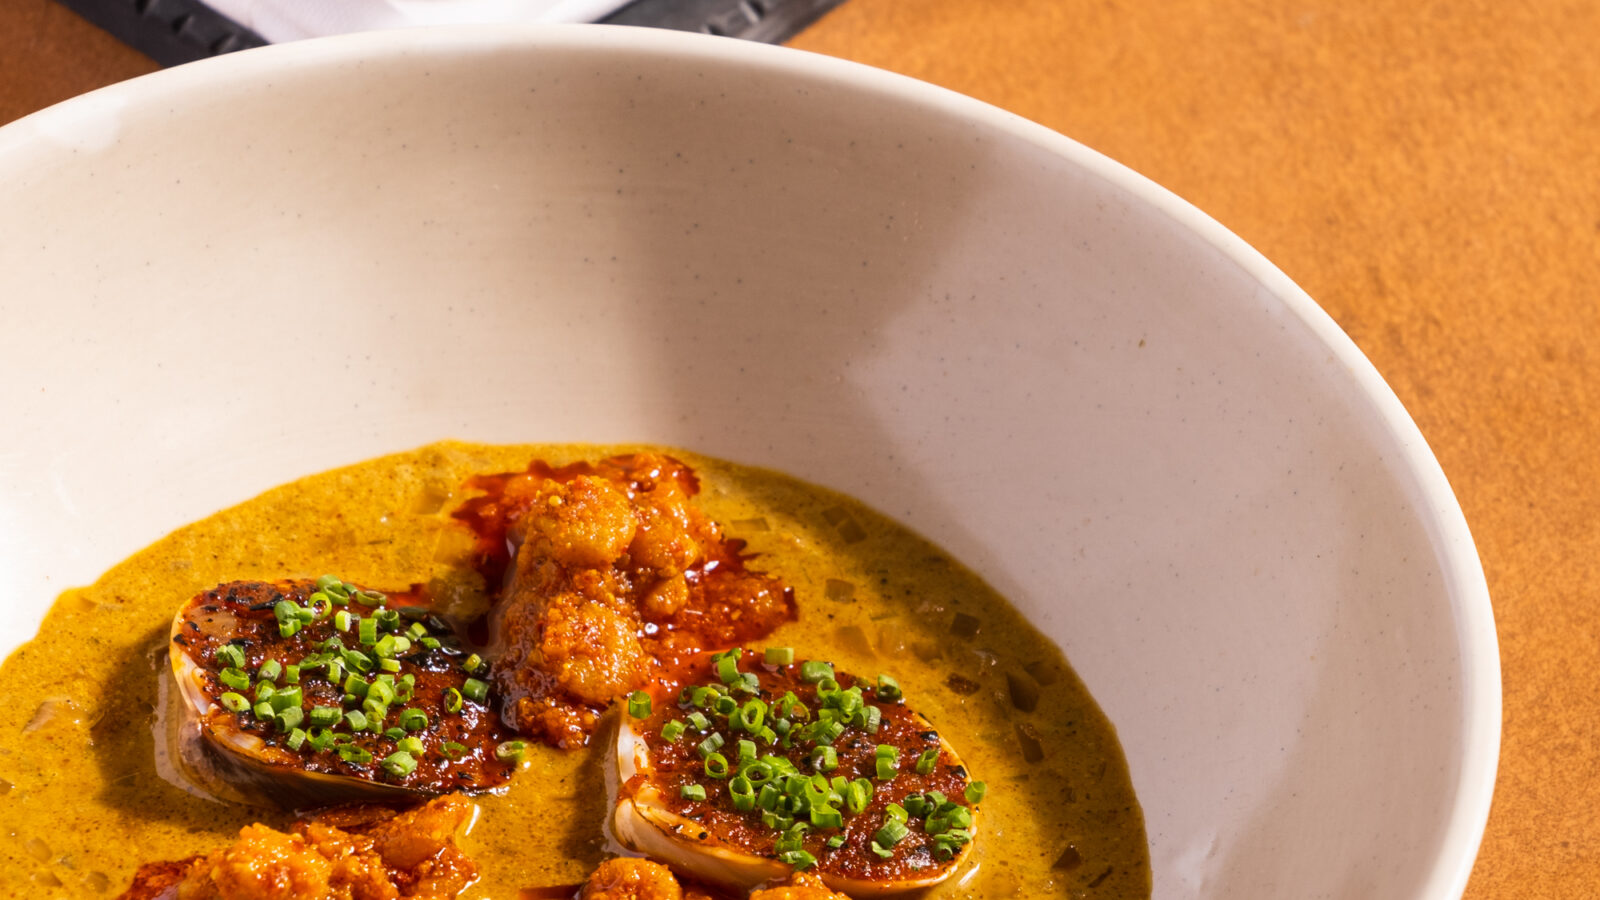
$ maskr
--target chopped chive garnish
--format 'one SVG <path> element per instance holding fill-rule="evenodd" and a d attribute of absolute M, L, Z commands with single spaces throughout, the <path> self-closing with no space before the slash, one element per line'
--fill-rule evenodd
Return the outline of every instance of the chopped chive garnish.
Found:
<path fill-rule="evenodd" d="M 353 649 L 349 649 L 342 652 L 344 666 L 354 672 L 365 674 L 373 671 L 374 665 L 373 659 L 361 651 Z"/>
<path fill-rule="evenodd" d="M 414 736 L 406 736 L 397 739 L 396 743 L 397 749 L 406 751 L 415 757 L 419 757 L 423 755 L 425 751 L 425 747 L 420 739 Z"/>
<path fill-rule="evenodd" d="M 308 719 L 311 726 L 316 727 L 327 727 L 335 725 L 342 717 L 341 710 L 335 707 L 323 706 L 316 706 L 311 709 Z"/>
<path fill-rule="evenodd" d="M 291 706 L 275 712 L 272 717 L 279 733 L 287 733 L 301 725 L 304 720 L 303 710 L 298 706 Z"/>
<path fill-rule="evenodd" d="M 408 732 L 418 731 L 427 727 L 429 723 L 428 716 L 421 709 L 409 708 L 402 711 L 398 720 L 401 728 Z"/>
<path fill-rule="evenodd" d="M 860 727 L 869 734 L 875 734 L 879 733 L 881 726 L 882 712 L 877 706 L 868 706 L 864 707 L 865 714 L 864 719 Z"/>
<path fill-rule="evenodd" d="M 323 752 L 333 745 L 335 736 L 331 729 L 327 728 L 312 729 L 310 737 L 309 748 L 312 752 L 319 753 Z"/>
<path fill-rule="evenodd" d="M 628 712 L 631 717 L 638 719 L 648 718 L 652 711 L 651 699 L 648 693 L 642 690 L 637 690 L 630 695 L 628 701 Z"/>
<path fill-rule="evenodd" d="M 810 810 L 810 822 L 814 827 L 835 829 L 843 827 L 843 816 L 838 810 L 827 806 L 813 805 Z"/>
<path fill-rule="evenodd" d="M 964 792 L 964 796 L 969 805 L 976 805 L 981 802 L 986 794 L 986 782 L 978 781 L 974 781 L 967 786 Z"/>
<path fill-rule="evenodd" d="M 376 607 L 382 605 L 387 599 L 385 595 L 376 591 L 364 590 L 351 593 L 352 598 L 362 605 L 370 607 Z"/>
<path fill-rule="evenodd" d="M 359 710 L 352 710 L 344 714 L 344 719 L 352 731 L 359 732 L 365 730 L 368 726 L 368 722 L 365 713 Z"/>
<path fill-rule="evenodd" d="M 724 737 L 719 733 L 714 732 L 697 745 L 697 749 L 702 758 L 707 758 L 717 751 L 724 745 L 725 741 Z"/>
<path fill-rule="evenodd" d="M 837 752 L 834 747 L 827 745 L 812 748 L 811 757 L 814 767 L 821 772 L 831 772 L 838 767 Z"/>
<path fill-rule="evenodd" d="M 381 764 L 384 769 L 396 777 L 405 777 L 414 772 L 417 766 L 416 760 L 410 753 L 403 750 L 398 750 L 385 758 Z"/>
<path fill-rule="evenodd" d="M 871 851 L 881 858 L 892 858 L 894 854 L 892 850 L 882 847 L 877 841 L 873 841 L 870 845 Z"/>
<path fill-rule="evenodd" d="M 710 727 L 710 720 L 704 715 L 697 711 L 687 713 L 686 719 L 697 731 L 704 732 Z"/>
<path fill-rule="evenodd" d="M 476 674 L 483 665 L 483 661 L 477 653 L 472 653 L 462 664 L 462 669 L 468 674 Z"/>
<path fill-rule="evenodd" d="M 368 646 L 376 645 L 378 638 L 378 624 L 376 619 L 368 617 L 360 620 L 358 627 L 358 639 L 361 644 Z"/>
<path fill-rule="evenodd" d="M 229 667 L 220 671 L 217 676 L 218 680 L 228 687 L 238 691 L 249 690 L 251 678 L 239 668 Z"/>
<path fill-rule="evenodd" d="M 241 694 L 233 692 L 225 692 L 219 697 L 219 701 L 223 707 L 232 712 L 236 713 L 240 713 L 250 709 L 251 705 L 250 701 Z"/>
<path fill-rule="evenodd" d="M 386 739 L 397 742 L 406 736 L 406 732 L 401 727 L 395 726 L 384 729 L 383 735 Z"/>
<path fill-rule="evenodd" d="M 296 750 L 300 750 L 305 743 L 308 737 L 307 733 L 299 727 L 295 727 L 290 731 L 286 742 L 290 749 Z"/>
<path fill-rule="evenodd" d="M 661 732 L 663 739 L 669 742 L 676 742 L 684 733 L 687 727 L 683 721 L 674 719 L 668 722 L 664 725 Z"/>
<path fill-rule="evenodd" d="M 724 779 L 728 777 L 730 772 L 730 765 L 725 756 L 719 752 L 711 752 L 705 756 L 703 770 L 706 776 L 715 779 Z"/>
<path fill-rule="evenodd" d="M 703 786 L 691 783 L 680 786 L 680 798 L 696 801 L 704 801 L 706 798 L 706 793 Z"/>
<path fill-rule="evenodd" d="M 395 699 L 395 692 L 392 682 L 379 677 L 372 682 L 369 687 L 366 696 L 369 701 L 374 701 L 388 707 Z"/>
<path fill-rule="evenodd" d="M 794 657 L 794 651 L 792 647 L 767 647 L 764 652 L 764 659 L 766 663 L 773 665 L 785 665 L 792 664 Z"/>
<path fill-rule="evenodd" d="M 276 682 L 283 672 L 282 664 L 275 659 L 268 659 L 258 668 L 257 677 L 265 681 Z"/>
<path fill-rule="evenodd" d="M 837 849 L 841 847 L 846 843 L 844 835 L 836 835 L 826 840 L 826 846 L 832 849 Z"/>
<path fill-rule="evenodd" d="M 895 759 L 891 757 L 878 756 L 875 761 L 875 773 L 878 780 L 883 781 L 887 781 L 893 779 L 898 772 L 898 766 Z"/>
<path fill-rule="evenodd" d="M 337 630 L 341 632 L 348 632 L 357 620 L 351 613 L 346 610 L 341 609 L 334 614 L 334 624 Z"/>
<path fill-rule="evenodd" d="M 275 686 L 269 682 L 260 682 L 256 684 L 254 695 L 256 701 L 261 701 L 269 700 L 276 692 Z"/>
<path fill-rule="evenodd" d="M 846 805 L 852 815 L 858 815 L 862 813 L 870 802 L 874 793 L 874 788 L 870 781 L 863 778 L 857 778 L 846 787 L 845 794 Z"/>
<path fill-rule="evenodd" d="M 873 842 L 886 847 L 891 847 L 897 844 L 906 837 L 909 832 L 905 824 L 894 818 L 886 818 L 884 824 L 873 836 Z"/>
<path fill-rule="evenodd" d="M 815 684 L 827 679 L 832 679 L 834 675 L 832 664 L 824 661 L 809 660 L 801 663 L 801 677 L 803 681 Z"/>
<path fill-rule="evenodd" d="M 879 674 L 877 683 L 876 696 L 880 701 L 891 702 L 903 699 L 903 693 L 897 681 L 893 678 L 885 674 Z"/>
<path fill-rule="evenodd" d="M 739 679 L 738 656 L 734 656 L 723 656 L 716 662 L 716 667 L 719 678 L 727 685 Z"/>
<path fill-rule="evenodd" d="M 389 673 L 398 673 L 402 667 L 398 660 L 391 658 L 381 658 L 379 661 L 379 668 L 383 671 Z"/>
<path fill-rule="evenodd" d="M 792 866 L 795 871 L 804 871 L 816 865 L 816 858 L 804 849 L 785 851 L 779 854 L 779 860 Z"/>
<path fill-rule="evenodd" d="M 461 692 L 457 689 L 453 687 L 446 689 L 444 695 L 444 705 L 446 712 L 453 714 L 459 712 L 462 706 L 463 699 Z"/>
<path fill-rule="evenodd" d="M 735 809 L 739 811 L 750 811 L 755 808 L 756 796 L 754 786 L 750 780 L 742 774 L 732 777 L 729 783 L 729 792 Z"/>
<path fill-rule="evenodd" d="M 437 639 L 431 636 L 424 635 L 417 640 L 426 650 L 438 650 L 441 646 L 441 642 Z"/>
<path fill-rule="evenodd" d="M 731 716 L 738 710 L 739 706 L 738 701 L 729 695 L 720 695 L 712 702 L 712 709 L 716 714 L 726 717 Z"/>
<path fill-rule="evenodd" d="M 929 748 L 922 753 L 917 759 L 914 767 L 917 774 L 924 775 L 930 774 L 936 766 L 939 755 L 939 748 Z"/>
<path fill-rule="evenodd" d="M 232 643 L 219 647 L 215 652 L 215 658 L 226 667 L 241 669 L 246 665 L 246 658 L 242 648 Z"/>
<path fill-rule="evenodd" d="M 284 680 L 286 684 L 298 684 L 300 680 L 301 666 L 297 664 L 289 664 L 284 667 Z"/>
<path fill-rule="evenodd" d="M 489 686 L 486 682 L 473 678 L 467 678 L 461 688 L 461 693 L 467 698 L 478 704 L 482 704 L 487 700 Z"/>
<path fill-rule="evenodd" d="M 518 763 L 522 760 L 528 746 L 524 741 L 514 740 L 499 744 L 496 748 L 496 757 L 501 760 L 514 763 Z"/>
<path fill-rule="evenodd" d="M 440 753 L 450 759 L 455 760 L 465 755 L 468 749 L 466 746 L 456 742 L 445 742 L 440 747 Z"/>

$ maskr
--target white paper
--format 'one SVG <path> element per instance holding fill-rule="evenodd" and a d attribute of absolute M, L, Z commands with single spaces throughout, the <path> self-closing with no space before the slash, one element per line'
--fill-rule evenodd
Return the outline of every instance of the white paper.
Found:
<path fill-rule="evenodd" d="M 440 24 L 535 22 L 555 23 L 592 22 L 625 5 L 628 0 L 206 0 L 210 7 L 273 43 L 348 32 Z"/>

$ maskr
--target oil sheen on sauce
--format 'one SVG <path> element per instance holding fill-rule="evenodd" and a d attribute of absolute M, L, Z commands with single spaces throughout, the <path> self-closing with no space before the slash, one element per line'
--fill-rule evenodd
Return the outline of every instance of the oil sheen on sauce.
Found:
<path fill-rule="evenodd" d="M 468 616 L 485 605 L 481 581 L 469 564 L 473 535 L 449 515 L 472 474 L 520 471 L 535 457 L 558 465 L 641 448 L 576 445 L 491 446 L 446 442 L 307 477 L 180 529 L 115 567 L 90 587 L 66 591 L 50 609 L 35 639 L 14 651 L 0 672 L 0 841 L 0 896 L 115 897 L 141 862 L 185 857 L 224 845 L 252 820 L 282 827 L 289 814 L 218 803 L 166 779 L 162 684 L 168 625 L 178 606 L 204 589 L 230 580 L 317 577 L 325 572 L 384 589 L 423 583 L 454 612 Z M 925 897 L 1021 897 L 1148 898 L 1151 880 L 1143 820 L 1114 731 L 1057 649 L 980 579 L 920 537 L 853 500 L 777 473 L 668 449 L 696 470 L 703 486 L 696 502 L 756 556 L 751 564 L 794 587 L 800 615 L 765 641 L 858 673 L 890 673 L 988 786 L 980 835 L 962 870 Z M 571 753 L 540 746 L 506 792 L 478 797 L 481 818 L 463 844 L 484 875 L 463 897 L 514 900 L 523 888 L 578 884 L 607 855 L 604 742 Z"/>

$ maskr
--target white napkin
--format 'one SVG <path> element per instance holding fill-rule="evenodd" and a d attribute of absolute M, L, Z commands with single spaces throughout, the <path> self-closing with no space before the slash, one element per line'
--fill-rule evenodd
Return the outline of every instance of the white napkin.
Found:
<path fill-rule="evenodd" d="M 625 5 L 629 0 L 205 0 L 215 10 L 273 43 L 325 35 L 399 27 L 460 23 L 557 22 L 592 22 Z"/>

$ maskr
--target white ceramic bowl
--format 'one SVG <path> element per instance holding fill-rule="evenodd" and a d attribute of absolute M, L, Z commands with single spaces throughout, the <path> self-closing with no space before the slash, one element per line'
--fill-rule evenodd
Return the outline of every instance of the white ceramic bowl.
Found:
<path fill-rule="evenodd" d="M 580 27 L 390 33 L 275 47 L 166 71 L 71 101 L 0 129 L 0 580 L 7 650 L 32 630 L 48 601 L 174 527 L 302 474 L 440 438 L 665 442 L 775 468 L 844 490 L 911 524 L 975 567 L 1059 641 L 1119 729 L 1148 822 L 1157 898 L 1458 898 L 1487 815 L 1499 738 L 1499 673 L 1487 589 L 1459 508 L 1417 429 L 1357 348 L 1280 272 L 1221 226 L 1144 179 L 1057 134 L 980 103 L 890 74 L 792 51 L 674 33 Z"/>

